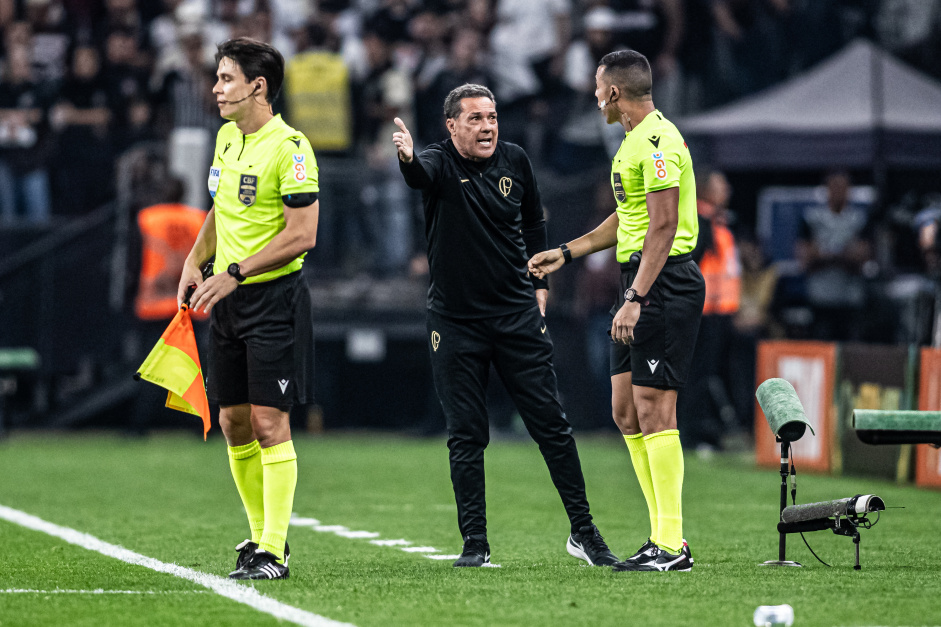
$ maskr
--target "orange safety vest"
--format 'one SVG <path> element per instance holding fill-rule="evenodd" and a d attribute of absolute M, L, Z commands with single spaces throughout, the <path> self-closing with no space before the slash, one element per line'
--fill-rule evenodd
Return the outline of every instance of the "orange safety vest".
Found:
<path fill-rule="evenodd" d="M 195 241 L 206 216 L 206 212 L 183 204 L 170 203 L 154 205 L 143 209 L 138 213 L 138 223 L 142 238 L 142 260 L 139 285 L 135 306 L 136 315 L 142 320 L 157 320 L 173 318 L 177 311 L 177 291 L 185 260 Z M 194 318 L 205 319 L 206 315 L 193 313 Z"/>
<path fill-rule="evenodd" d="M 739 310 L 741 289 L 741 268 L 736 245 L 731 231 L 726 226 L 712 224 L 714 250 L 706 251 L 699 263 L 706 285 L 706 297 L 703 311 L 703 315 L 716 314 L 734 314 Z"/>

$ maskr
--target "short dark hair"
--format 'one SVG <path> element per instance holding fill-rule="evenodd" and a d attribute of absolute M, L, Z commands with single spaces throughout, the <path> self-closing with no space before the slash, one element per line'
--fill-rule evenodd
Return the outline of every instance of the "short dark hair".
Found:
<path fill-rule="evenodd" d="M 496 104 L 493 93 L 486 86 L 475 84 L 464 84 L 454 89 L 449 93 L 444 102 L 444 114 L 446 119 L 454 119 L 458 117 L 462 111 L 461 100 L 468 98 L 486 97 Z"/>
<path fill-rule="evenodd" d="M 217 66 L 223 57 L 228 58 L 238 64 L 245 76 L 247 81 L 260 77 L 264 77 L 268 85 L 267 102 L 272 103 L 278 95 L 283 84 L 285 63 L 283 56 L 272 45 L 246 37 L 240 37 L 229 40 L 217 45 L 217 51 L 215 55 L 215 62 Z"/>
<path fill-rule="evenodd" d="M 629 100 L 640 101 L 652 99 L 652 81 L 650 65 L 647 58 L 642 54 L 633 50 L 622 50 L 606 54 L 599 63 L 599 67 L 605 67 L 603 74 L 608 82 L 619 87 Z"/>

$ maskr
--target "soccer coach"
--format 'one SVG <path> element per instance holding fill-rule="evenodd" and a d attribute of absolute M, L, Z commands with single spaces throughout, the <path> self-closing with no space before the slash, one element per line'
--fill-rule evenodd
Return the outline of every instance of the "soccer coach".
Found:
<path fill-rule="evenodd" d="M 181 304 L 190 285 L 198 286 L 189 299 L 193 310 L 211 311 L 207 392 L 210 401 L 220 405 L 220 424 L 227 441 L 230 467 L 248 517 L 252 537 L 239 545 L 234 579 L 283 579 L 289 577 L 286 540 L 297 478 L 297 463 L 289 426 L 290 406 L 311 401 L 310 377 L 313 370 L 313 344 L 310 296 L 300 272 L 305 254 L 315 243 L 319 212 L 317 166 L 309 141 L 272 112 L 271 105 L 283 84 L 284 60 L 280 53 L 268 44 L 240 37 L 220 44 L 216 52 L 217 80 L 213 90 L 221 116 L 229 121 L 218 133 L 208 184 L 214 202 L 185 264 L 177 292 Z M 214 254 L 216 274 L 202 281 L 200 269 Z"/>
<path fill-rule="evenodd" d="M 427 328 L 434 382 L 448 425 L 451 477 L 464 547 L 455 567 L 478 567 L 489 563 L 485 503 L 484 452 L 490 437 L 485 395 L 491 362 L 514 401 L 527 428 L 542 453 L 572 526 L 566 546 L 569 553 L 594 565 L 610 565 L 617 561 L 592 522 L 581 467 L 572 431 L 558 399 L 557 382 L 552 363 L 552 344 L 543 318 L 547 299 L 546 281 L 527 278 L 526 258 L 545 248 L 546 232 L 540 197 L 529 158 L 518 145 L 498 141 L 497 110 L 492 92 L 484 86 L 467 84 L 454 89 L 445 100 L 444 111 L 450 139 L 432 145 L 416 157 L 409 131 L 398 117 L 394 120 L 400 130 L 392 135 L 407 185 L 422 192 L 430 274 Z"/>

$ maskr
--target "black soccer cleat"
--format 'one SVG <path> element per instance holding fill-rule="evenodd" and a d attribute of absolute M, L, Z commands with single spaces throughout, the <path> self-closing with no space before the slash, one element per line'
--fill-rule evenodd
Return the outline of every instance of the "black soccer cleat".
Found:
<path fill-rule="evenodd" d="M 235 547 L 235 550 L 238 551 L 238 555 L 235 567 L 236 571 L 240 570 L 247 566 L 255 552 L 258 548 L 258 544 L 248 539 L 246 539 Z"/>
<path fill-rule="evenodd" d="M 259 544 L 247 539 L 235 547 L 239 554 L 237 558 L 235 569 L 236 571 L 244 568 L 250 561 L 255 552 L 259 548 Z M 289 544 L 285 542 L 284 560 L 284 565 L 287 567 L 290 555 Z"/>
<path fill-rule="evenodd" d="M 624 562 L 633 562 L 639 564 L 650 564 L 655 561 L 659 552 L 659 547 L 648 538 L 642 547 L 633 555 Z M 689 559 L 691 565 L 694 561 L 688 545 L 684 538 L 682 551 Z"/>
<path fill-rule="evenodd" d="M 647 564 L 656 560 L 659 549 L 655 543 L 648 538 L 646 541 L 635 554 L 623 561 L 628 562 Z"/>
<path fill-rule="evenodd" d="M 462 554 L 453 564 L 454 567 L 481 567 L 490 564 L 490 548 L 485 535 L 472 535 L 465 538 Z"/>
<path fill-rule="evenodd" d="M 577 532 L 570 535 L 566 544 L 567 552 L 574 557 L 587 561 L 590 566 L 609 566 L 618 562 L 618 558 L 612 553 L 595 525 L 591 524 L 581 527 Z"/>
<path fill-rule="evenodd" d="M 637 561 L 625 561 L 614 564 L 611 569 L 615 572 L 667 572 L 671 571 L 682 572 L 686 572 L 690 571 L 692 567 L 692 563 L 688 548 L 684 546 L 678 554 L 673 554 L 660 548 L 655 546 L 653 550 L 656 554 L 655 559 L 645 563 L 641 563 Z"/>
<path fill-rule="evenodd" d="M 288 579 L 290 572 L 287 564 L 279 564 L 275 555 L 267 551 L 260 550 L 256 550 L 252 557 L 246 566 L 229 574 L 229 578 L 240 580 L 258 580 L 281 579 Z"/>

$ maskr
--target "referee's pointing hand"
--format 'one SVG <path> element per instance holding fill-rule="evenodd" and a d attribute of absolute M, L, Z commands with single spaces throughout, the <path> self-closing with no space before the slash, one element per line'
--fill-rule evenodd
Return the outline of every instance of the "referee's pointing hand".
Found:
<path fill-rule="evenodd" d="M 413 158 L 413 141 L 410 133 L 401 118 L 395 117 L 393 121 L 400 130 L 400 131 L 393 133 L 393 141 L 398 150 L 398 156 L 400 160 L 406 163 L 410 163 Z"/>

